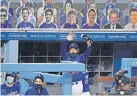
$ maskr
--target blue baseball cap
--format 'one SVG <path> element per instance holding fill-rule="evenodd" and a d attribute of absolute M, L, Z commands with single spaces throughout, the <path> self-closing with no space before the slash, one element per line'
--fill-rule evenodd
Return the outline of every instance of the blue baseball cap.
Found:
<path fill-rule="evenodd" d="M 2 0 L 1 3 L 1 5 L 5 5 L 8 6 L 8 2 L 6 0 Z"/>
<path fill-rule="evenodd" d="M 77 44 L 76 43 L 72 43 L 69 45 L 69 49 L 74 48 L 78 50 L 79 50 L 79 48 Z"/>
<path fill-rule="evenodd" d="M 35 81 L 38 77 L 39 78 L 44 82 L 44 78 L 42 74 L 38 74 L 35 78 Z"/>
<path fill-rule="evenodd" d="M 71 8 L 73 8 L 73 4 L 72 1 L 68 0 L 65 2 L 65 6 L 66 8 L 66 4 L 69 3 L 71 4 Z"/>
<path fill-rule="evenodd" d="M 16 77 L 16 73 L 14 72 L 7 72 L 6 75 L 10 75 L 11 76 Z"/>
<path fill-rule="evenodd" d="M 26 2 L 25 7 L 33 7 L 33 3 L 31 2 Z"/>
<path fill-rule="evenodd" d="M 50 3 L 46 3 L 44 7 L 44 11 L 46 8 L 53 8 L 53 5 Z"/>
<path fill-rule="evenodd" d="M 108 3 L 106 6 L 106 10 L 107 12 L 109 8 L 115 8 L 115 5 L 112 3 Z"/>

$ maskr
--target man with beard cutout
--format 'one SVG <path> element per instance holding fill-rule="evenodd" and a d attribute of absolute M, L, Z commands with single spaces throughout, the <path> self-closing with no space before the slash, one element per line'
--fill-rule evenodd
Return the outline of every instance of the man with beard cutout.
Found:
<path fill-rule="evenodd" d="M 45 12 L 45 16 L 46 20 L 42 25 L 41 23 L 40 28 L 57 28 L 57 25 L 55 23 L 51 22 L 52 16 L 53 16 L 53 12 L 52 9 L 47 9 Z"/>
<path fill-rule="evenodd" d="M 75 34 L 71 33 L 67 36 L 67 38 L 61 45 L 61 55 L 63 56 L 63 60 L 68 61 L 76 62 L 81 63 L 85 63 L 88 58 L 89 57 L 91 52 L 91 47 L 92 43 L 89 39 L 87 42 L 87 47 L 86 51 L 82 54 L 78 55 L 79 51 L 78 45 L 75 43 L 71 43 L 69 46 L 69 51 L 67 51 L 67 47 L 68 41 L 72 41 L 73 39 L 73 35 Z M 90 96 L 89 88 L 88 79 L 88 75 L 84 73 L 80 72 L 72 72 L 72 95 L 82 96 L 87 95 L 85 96 Z"/>
<path fill-rule="evenodd" d="M 35 77 L 33 86 L 28 89 L 25 94 L 26 95 L 49 95 L 46 88 L 43 87 L 44 83 L 44 79 L 43 75 L 39 74 Z"/>

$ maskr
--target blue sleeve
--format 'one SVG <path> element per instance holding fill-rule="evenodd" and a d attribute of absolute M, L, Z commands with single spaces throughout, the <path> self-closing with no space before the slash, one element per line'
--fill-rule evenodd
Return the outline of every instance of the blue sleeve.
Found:
<path fill-rule="evenodd" d="M 55 24 L 54 23 L 54 28 L 58 28 L 59 27 Z"/>
<path fill-rule="evenodd" d="M 45 89 L 45 94 L 42 95 L 49 95 L 49 94 L 46 88 Z"/>
<path fill-rule="evenodd" d="M 61 56 L 65 56 L 67 52 L 67 47 L 68 41 L 66 40 L 65 39 L 61 45 Z"/>
<path fill-rule="evenodd" d="M 24 95 L 30 95 L 28 93 L 28 89 Z"/>
<path fill-rule="evenodd" d="M 12 16 L 13 18 L 14 12 L 12 8 L 11 8 L 9 8 L 9 12 Z"/>
<path fill-rule="evenodd" d="M 31 28 L 34 28 L 34 25 L 32 23 Z"/>
<path fill-rule="evenodd" d="M 84 51 L 83 55 L 85 59 L 86 60 L 87 60 L 91 53 L 91 46 L 87 46 L 87 48 L 85 52 Z"/>
<path fill-rule="evenodd" d="M 32 90 L 30 88 L 26 91 L 25 95 L 32 95 Z"/>
<path fill-rule="evenodd" d="M 42 25 L 41 23 L 40 28 L 43 28 L 43 24 Z"/>
<path fill-rule="evenodd" d="M 89 90 L 88 77 L 88 72 L 84 73 L 83 74 L 83 78 L 82 82 L 83 86 L 83 92 L 88 92 Z"/>

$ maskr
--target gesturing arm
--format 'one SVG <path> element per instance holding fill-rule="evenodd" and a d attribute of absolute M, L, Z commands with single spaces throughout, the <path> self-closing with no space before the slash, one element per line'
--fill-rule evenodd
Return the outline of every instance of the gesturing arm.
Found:
<path fill-rule="evenodd" d="M 61 56 L 65 56 L 65 55 L 67 52 L 67 46 L 68 42 L 66 38 L 62 43 L 61 46 Z"/>
<path fill-rule="evenodd" d="M 73 36 L 74 34 L 73 33 L 69 33 L 66 39 L 65 39 L 61 45 L 61 56 L 65 56 L 67 52 L 67 47 L 68 41 L 72 41 L 73 40 Z"/>

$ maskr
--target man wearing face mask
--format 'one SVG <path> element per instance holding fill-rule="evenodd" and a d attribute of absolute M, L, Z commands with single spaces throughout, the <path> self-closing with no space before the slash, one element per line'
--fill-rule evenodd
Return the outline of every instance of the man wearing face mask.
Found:
<path fill-rule="evenodd" d="M 5 83 L 1 85 L 1 91 L 5 91 L 7 95 L 13 96 L 14 95 L 19 95 L 20 90 L 20 86 L 17 84 L 16 83 L 16 73 L 14 72 L 8 72 L 7 74 L 6 72 Z"/>
<path fill-rule="evenodd" d="M 91 45 L 92 43 L 89 39 L 87 42 L 87 47 L 86 51 L 82 54 L 78 55 L 79 51 L 78 45 L 75 43 L 71 43 L 69 46 L 69 51 L 67 51 L 67 47 L 68 41 L 72 41 L 73 39 L 73 35 L 75 34 L 71 33 L 67 36 L 67 37 L 65 41 L 61 44 L 61 55 L 63 56 L 63 60 L 67 61 L 71 61 L 81 63 L 85 63 L 89 56 L 90 56 L 91 50 Z M 86 73 L 78 72 L 72 72 L 72 95 L 81 96 L 85 96 L 83 95 L 90 96 L 88 81 L 88 75 L 84 74 Z"/>
<path fill-rule="evenodd" d="M 46 89 L 46 88 L 43 87 L 44 83 L 44 79 L 43 75 L 39 74 L 35 77 L 33 86 L 28 89 L 25 94 L 26 95 L 49 95 Z"/>
<path fill-rule="evenodd" d="M 8 22 L 7 18 L 8 14 L 8 12 L 6 8 L 1 7 L 0 11 L 1 9 L 0 16 L 0 24 L 1 24 L 0 28 L 12 28 L 12 25 Z"/>

